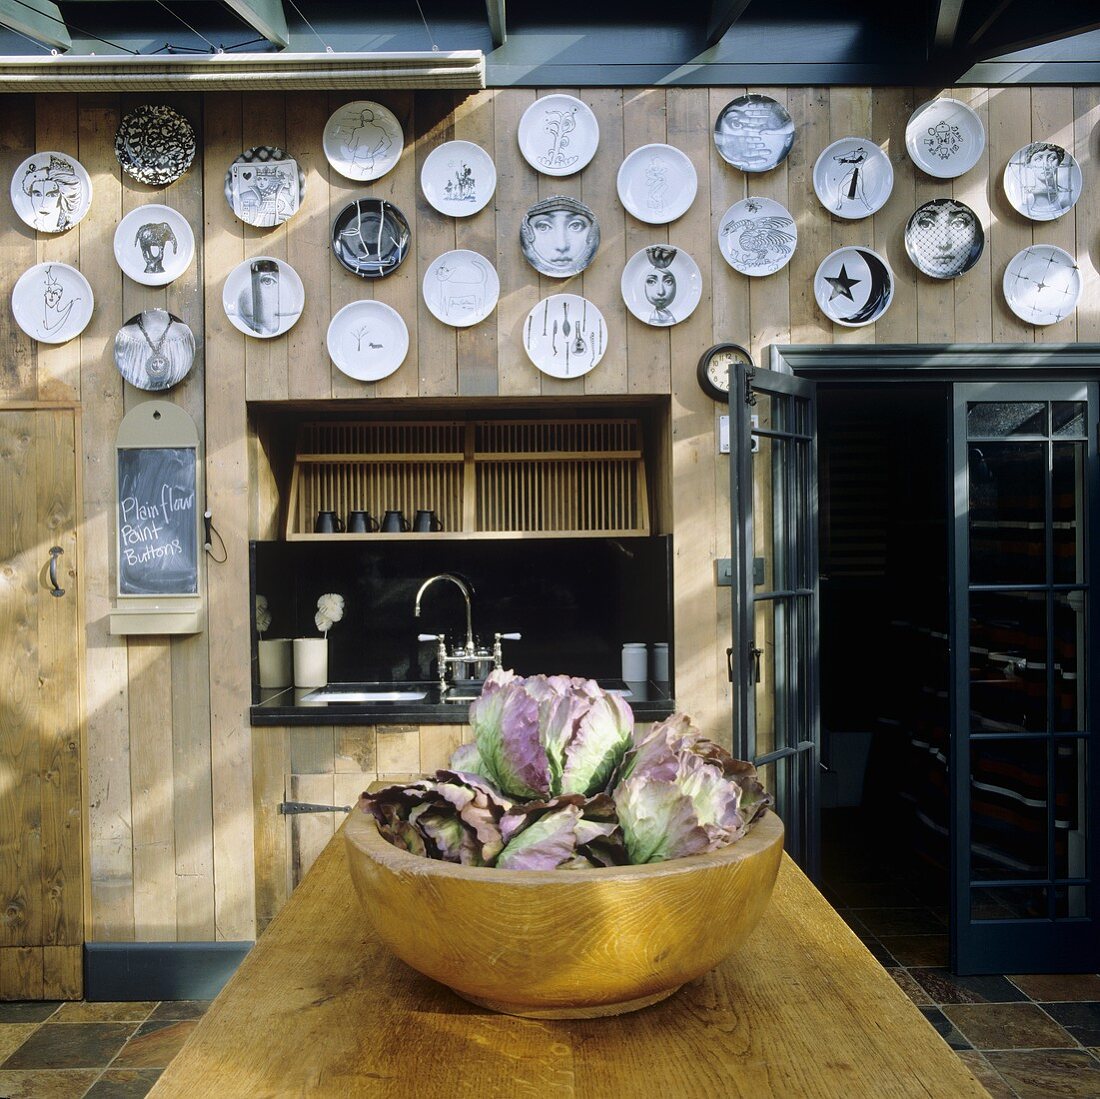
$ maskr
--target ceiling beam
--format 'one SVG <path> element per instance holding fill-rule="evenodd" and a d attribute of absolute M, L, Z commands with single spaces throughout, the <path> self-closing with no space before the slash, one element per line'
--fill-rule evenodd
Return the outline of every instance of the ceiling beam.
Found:
<path fill-rule="evenodd" d="M 705 49 L 715 46 L 745 11 L 751 0 L 712 0 L 706 29 L 705 42 Z"/>
<path fill-rule="evenodd" d="M 59 8 L 49 0 L 0 0 L 0 24 L 49 46 L 63 51 L 71 49 L 72 41 Z"/>
<path fill-rule="evenodd" d="M 933 27 L 933 48 L 936 53 L 946 53 L 951 51 L 955 48 L 959 25 L 963 8 L 964 0 L 936 0 Z"/>
<path fill-rule="evenodd" d="M 494 49 L 503 45 L 507 38 L 506 15 L 505 6 L 507 0 L 486 0 L 486 9 L 491 36 Z"/>
<path fill-rule="evenodd" d="M 224 0 L 225 4 L 247 24 L 280 49 L 286 48 L 290 42 L 289 30 L 281 0 Z"/>

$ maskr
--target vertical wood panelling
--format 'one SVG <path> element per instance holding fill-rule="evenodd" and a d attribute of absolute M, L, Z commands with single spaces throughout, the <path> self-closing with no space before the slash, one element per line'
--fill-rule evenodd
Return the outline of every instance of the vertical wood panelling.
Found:
<path fill-rule="evenodd" d="M 915 303 L 918 342 L 943 343 L 952 341 L 955 329 L 954 280 L 935 279 L 917 272 Z M 928 201 L 953 196 L 953 180 L 934 179 L 914 167 L 912 173 L 915 177 L 911 209 L 915 209 Z M 915 98 L 918 104 L 937 97 L 938 90 L 933 88 L 916 90 Z"/>
<path fill-rule="evenodd" d="M 264 730 L 262 735 L 253 737 L 253 802 L 256 881 L 256 903 L 257 933 L 261 932 L 287 899 L 288 861 L 286 818 L 278 812 L 278 807 L 285 797 L 285 777 L 289 770 L 288 729 L 273 727 Z"/>
<path fill-rule="evenodd" d="M 695 256 L 711 286 L 711 335 L 713 342 L 733 342 L 749 348 L 752 341 L 750 313 L 751 292 L 750 277 L 734 270 L 722 256 L 716 237 L 711 236 L 708 263 L 705 267 L 702 262 L 707 252 Z M 729 164 L 711 147 L 706 161 L 697 167 L 701 183 L 704 175 L 709 177 L 711 234 L 716 233 L 727 209 L 755 192 L 759 176 L 744 173 Z M 714 88 L 709 93 L 710 117 L 713 122 L 728 102 L 746 92 L 743 88 Z M 787 206 L 787 194 L 779 200 Z"/>
<path fill-rule="evenodd" d="M 10 399 L 34 399 L 37 395 L 37 353 L 39 345 L 23 332 L 15 321 L 9 307 L 0 310 L 0 384 L 4 396 Z M 4 180 L 11 180 L 17 167 L 35 151 L 35 125 L 36 97 L 28 95 L 6 97 L 0 116 L 0 171 Z M 0 268 L 6 273 L 7 285 L 13 286 L 19 275 L 37 262 L 36 233 L 22 222 L 10 201 L 0 202 Z"/>
<path fill-rule="evenodd" d="M 1078 339 L 1082 341 L 1100 341 L 1100 262 L 1098 258 L 1098 243 L 1100 239 L 1100 212 L 1097 201 L 1091 197 L 1091 190 L 1087 185 L 1075 209 L 1076 246 L 1074 250 L 1082 277 L 1082 293 L 1078 308 Z M 1076 87 L 1073 93 L 1074 153 L 1080 164 L 1084 180 L 1094 180 L 1100 161 L 1094 151 L 1096 147 L 1094 135 L 1100 125 L 1100 87 Z"/>
<path fill-rule="evenodd" d="M 1003 165 L 991 166 L 989 142 L 987 142 L 977 163 L 972 170 L 953 181 L 953 193 L 955 198 L 970 207 L 987 233 L 986 246 L 974 267 L 963 276 L 953 280 L 955 325 L 953 337 L 956 342 L 983 343 L 990 342 L 992 337 L 992 314 L 990 306 L 993 290 L 991 253 L 988 234 L 993 231 L 993 221 L 987 187 L 987 179 L 992 187 L 998 185 L 992 176 L 1003 170 Z M 954 89 L 950 94 L 965 102 L 978 113 L 987 134 L 989 129 L 988 89 Z"/>

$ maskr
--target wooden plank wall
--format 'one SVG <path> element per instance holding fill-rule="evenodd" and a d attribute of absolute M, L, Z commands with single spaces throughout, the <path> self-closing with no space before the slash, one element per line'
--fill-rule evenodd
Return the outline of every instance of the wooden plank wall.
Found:
<path fill-rule="evenodd" d="M 940 88 L 759 88 L 787 105 L 799 132 L 789 160 L 774 172 L 748 178 L 720 160 L 709 136 L 715 115 L 745 88 L 564 89 L 588 101 L 598 116 L 602 138 L 595 159 L 578 177 L 541 178 L 521 158 L 515 137 L 519 118 L 540 91 L 377 93 L 405 126 L 406 148 L 397 168 L 369 186 L 332 172 L 320 148 L 327 115 L 353 95 L 267 92 L 167 97 L 202 133 L 200 156 L 189 174 L 161 192 L 123 178 L 111 152 L 117 120 L 138 98 L 111 96 L 6 97 L 0 117 L 0 164 L 5 178 L 30 151 L 52 148 L 75 153 L 92 174 L 96 198 L 85 222 L 57 239 L 37 238 L 0 202 L 0 241 L 5 297 L 21 271 L 44 257 L 74 262 L 92 279 L 96 312 L 82 338 L 57 349 L 34 345 L 0 310 L 0 400 L 80 400 L 83 416 L 91 938 L 100 939 L 248 939 L 275 913 L 295 876 L 335 825 L 335 816 L 290 823 L 276 812 L 284 796 L 346 804 L 375 775 L 414 772 L 442 759 L 453 729 L 249 728 L 247 539 L 275 536 L 275 510 L 246 417 L 248 400 L 657 394 L 671 398 L 669 494 L 674 514 L 677 696 L 711 736 L 728 741 L 727 592 L 714 587 L 714 557 L 728 554 L 728 464 L 716 454 L 716 409 L 694 383 L 698 355 L 719 339 L 744 343 L 760 362 L 771 343 L 1099 340 L 1100 301 L 1096 243 L 1100 214 L 1095 168 L 1100 89 L 1022 87 L 952 91 L 975 106 L 987 128 L 988 148 L 979 165 L 960 180 L 937 182 L 918 174 L 904 151 L 904 126 L 914 107 Z M 122 385 L 110 355 L 114 334 L 129 315 L 162 303 L 193 326 L 201 349 L 191 377 L 169 395 L 193 415 L 206 442 L 208 499 L 230 560 L 208 568 L 208 629 L 194 638 L 128 640 L 109 637 L 112 439 L 123 414 L 144 396 Z M 545 378 L 528 362 L 519 340 L 523 318 L 541 296 L 565 290 L 588 295 L 609 323 L 608 353 L 595 372 L 572 382 Z M 164 202 L 182 211 L 196 230 L 197 257 L 184 277 L 163 290 L 139 287 L 123 277 L 112 259 L 113 228 L 126 211 L 147 202 Z M 328 320 L 344 303 L 374 297 L 396 307 L 410 327 L 410 353 L 401 370 L 374 386 L 350 381 L 331 366 L 323 346 Z M 704 297 L 691 319 L 671 329 L 650 328 L 629 316 L 618 290 L 621 267 L 638 248 L 666 240 L 691 252 L 704 273 Z M 601 219 L 602 244 L 592 267 L 571 281 L 540 277 L 525 263 L 518 245 L 519 219 L 532 201 L 555 192 L 582 197 Z M 286 338 L 249 340 L 228 323 L 221 307 L 221 285 L 236 262 L 264 253 L 289 260 L 308 288 L 304 314 Z M 979 265 L 959 281 L 939 284 L 917 275 L 905 255 L 901 230 L 917 203 L 946 194 L 962 198 L 983 217 L 988 244 Z M 287 225 L 266 232 L 236 222 L 221 194 L 225 168 L 243 148 L 282 143 L 304 166 L 308 186 L 303 207 Z M 872 137 L 894 161 L 895 192 L 880 213 L 856 223 L 834 221 L 812 193 L 812 165 L 825 144 L 847 134 Z M 898 282 L 894 304 L 876 325 L 853 330 L 832 326 L 817 310 L 811 287 L 815 267 L 834 247 L 869 243 L 887 256 Z M 1017 320 L 1003 302 L 999 284 L 1009 257 L 1031 241 L 1056 243 L 1077 254 L 1086 286 L 1076 315 L 1051 328 L 1034 329 Z M 413 225 L 413 254 L 394 275 L 377 283 L 358 279 L 338 266 L 328 245 L 332 219 L 348 201 L 368 194 L 397 203 Z M 624 213 L 614 183 L 621 158 L 642 143 L 668 141 L 690 154 L 699 174 L 699 193 L 690 211 L 669 227 L 647 227 Z M 1072 149 L 1085 174 L 1085 195 L 1074 210 L 1055 223 L 1028 223 L 1007 206 L 999 180 L 1010 153 L 1031 139 L 1050 139 Z M 753 192 L 785 202 L 798 223 L 799 246 L 789 267 L 757 281 L 732 272 L 716 248 L 717 222 L 729 205 Z M 455 330 L 434 321 L 421 302 L 420 283 L 428 263 L 449 247 L 476 248 L 496 263 L 503 292 L 495 315 L 471 330 Z M 476 141 L 493 153 L 499 178 L 495 202 L 472 218 L 451 221 L 429 208 L 418 189 L 419 168 L 433 147 L 454 137 Z"/>

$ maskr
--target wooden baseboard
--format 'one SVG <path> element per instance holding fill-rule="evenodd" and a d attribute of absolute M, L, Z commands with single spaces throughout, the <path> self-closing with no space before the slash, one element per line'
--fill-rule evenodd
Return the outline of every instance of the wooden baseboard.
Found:
<path fill-rule="evenodd" d="M 84 998 L 89 1001 L 209 1000 L 217 994 L 255 943 L 251 941 L 234 942 L 153 942 L 87 943 L 84 947 Z"/>
<path fill-rule="evenodd" d="M 63 946 L 32 946 L 0 948 L 0 1001 L 27 1000 L 81 1000 L 83 991 L 82 978 L 82 963 L 83 947 L 79 944 Z"/>

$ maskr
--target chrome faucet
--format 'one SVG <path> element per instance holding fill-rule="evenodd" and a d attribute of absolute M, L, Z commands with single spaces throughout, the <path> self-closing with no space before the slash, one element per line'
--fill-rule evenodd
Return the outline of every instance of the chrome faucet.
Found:
<path fill-rule="evenodd" d="M 466 641 L 465 646 L 468 654 L 472 654 L 475 650 L 472 628 L 472 590 L 470 586 L 454 574 L 446 573 L 435 575 L 424 581 L 416 594 L 414 608 L 414 617 L 421 617 L 421 599 L 427 589 L 436 581 L 447 580 L 458 586 L 464 598 L 466 611 Z"/>

